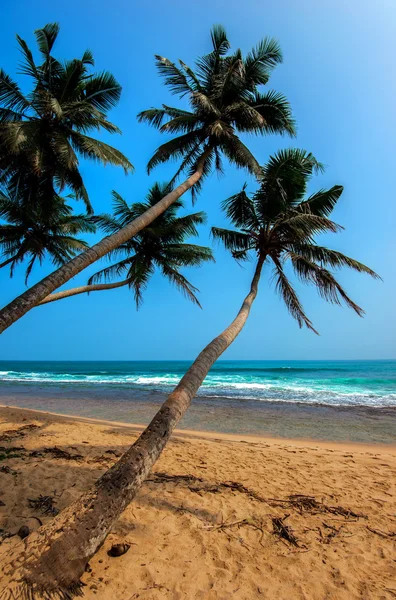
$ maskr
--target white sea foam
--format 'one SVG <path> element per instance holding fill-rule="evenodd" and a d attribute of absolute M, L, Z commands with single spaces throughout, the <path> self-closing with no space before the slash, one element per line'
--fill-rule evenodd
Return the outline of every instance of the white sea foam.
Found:
<path fill-rule="evenodd" d="M 329 378 L 315 379 L 282 375 L 276 377 L 258 374 L 253 376 L 235 372 L 219 372 L 213 371 L 207 377 L 197 395 L 213 398 L 232 398 L 236 400 L 244 400 L 282 402 L 300 402 L 312 404 L 344 405 L 387 406 L 396 406 L 396 393 L 390 393 L 383 387 L 365 388 L 363 379 L 338 380 Z M 0 382 L 51 385 L 62 384 L 81 385 L 122 386 L 151 391 L 161 391 L 166 392 L 180 381 L 181 374 L 169 372 L 156 374 L 151 372 L 147 373 L 122 373 L 112 374 L 108 371 L 99 371 L 94 374 L 41 372 L 33 371 L 5 371 L 0 371 Z M 283 367 L 287 371 L 292 367 Z"/>

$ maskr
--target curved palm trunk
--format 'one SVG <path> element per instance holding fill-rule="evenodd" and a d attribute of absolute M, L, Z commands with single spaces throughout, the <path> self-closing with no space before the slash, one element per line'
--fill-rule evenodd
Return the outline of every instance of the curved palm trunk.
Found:
<path fill-rule="evenodd" d="M 42 301 L 39 304 L 39 306 L 62 299 L 84 293 L 90 293 L 94 291 L 97 291 L 113 289 L 125 286 L 130 282 L 129 277 L 128 279 L 113 283 L 105 284 L 95 284 L 82 286 L 67 290 L 55 293 L 48 296 Z"/>
<path fill-rule="evenodd" d="M 257 293 L 258 285 L 265 257 L 260 257 L 255 271 L 250 290 L 233 322 L 202 351 L 162 406 L 146 429 L 120 460 L 97 481 L 95 488 L 86 493 L 68 507 L 50 523 L 24 540 L 1 567 L 4 575 L 11 575 L 11 583 L 0 592 L 0 600 L 31 599 L 35 597 L 34 593 L 46 592 L 45 598 L 69 599 L 79 592 L 81 577 L 89 560 L 103 543 L 113 524 L 134 497 L 167 443 L 175 427 L 186 411 L 208 372 L 219 357 L 233 342 L 244 326 Z"/>
<path fill-rule="evenodd" d="M 201 178 L 208 150 L 202 154 L 199 166 L 196 172 L 156 204 L 129 224 L 117 232 L 104 238 L 99 242 L 58 269 L 12 301 L 0 311 L 0 334 L 6 329 L 44 299 L 51 293 L 87 267 L 133 237 L 151 223 L 176 201 Z"/>

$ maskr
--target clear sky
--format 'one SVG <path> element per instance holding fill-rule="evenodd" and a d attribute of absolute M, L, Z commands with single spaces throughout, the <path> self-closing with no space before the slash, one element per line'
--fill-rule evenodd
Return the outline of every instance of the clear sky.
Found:
<path fill-rule="evenodd" d="M 151 182 L 170 178 L 176 165 L 164 166 L 148 177 L 144 168 L 152 152 L 165 138 L 146 125 L 137 123 L 136 114 L 145 108 L 178 102 L 163 85 L 154 68 L 154 53 L 191 64 L 195 57 L 210 50 L 209 29 L 216 22 L 225 26 L 234 49 L 240 46 L 245 53 L 265 35 L 277 37 L 284 53 L 284 62 L 273 74 L 270 86 L 288 96 L 299 128 L 296 141 L 281 137 L 249 138 L 247 142 L 262 164 L 271 152 L 293 145 L 313 152 L 327 167 L 325 174 L 312 180 L 312 190 L 340 183 L 346 188 L 333 217 L 347 229 L 343 234 L 327 236 L 321 241 L 368 264 L 384 278 L 382 283 L 365 276 L 344 271 L 339 279 L 367 313 L 363 320 L 347 309 L 326 305 L 312 289 L 297 286 L 308 314 L 321 336 L 299 329 L 276 294 L 268 272 L 264 272 L 258 297 L 245 329 L 224 357 L 230 359 L 317 359 L 396 358 L 395 294 L 396 156 L 395 151 L 396 127 L 395 108 L 396 6 L 393 0 L 310 0 L 269 2 L 261 0 L 202 0 L 191 2 L 176 0 L 156 0 L 149 2 L 86 0 L 4 0 L 0 28 L 0 64 L 15 78 L 19 56 L 15 39 L 17 32 L 33 46 L 33 30 L 55 20 L 62 26 L 55 53 L 62 58 L 79 57 L 86 48 L 93 50 L 97 70 L 111 70 L 123 86 L 121 103 L 109 116 L 123 131 L 123 136 L 111 136 L 110 142 L 122 150 L 137 168 L 134 175 L 125 177 L 121 170 L 83 163 L 82 170 L 96 213 L 110 209 L 110 190 L 115 189 L 129 201 L 141 201 Z M 123 289 L 80 296 L 34 309 L 0 337 L 0 359 L 193 359 L 203 346 L 231 321 L 247 291 L 253 267 L 240 268 L 220 247 L 215 248 L 217 263 L 185 272 L 201 292 L 202 311 L 188 302 L 157 275 L 150 283 L 142 310 L 136 313 L 131 292 Z M 220 201 L 239 190 L 246 179 L 252 192 L 255 183 L 244 174 L 229 167 L 221 180 L 215 175 L 208 181 L 195 209 L 208 212 L 208 225 L 224 226 L 226 222 L 219 208 Z M 5 268 L 0 273 L 0 304 L 5 304 L 25 289 L 21 267 L 11 281 Z M 31 285 L 51 270 L 50 264 L 34 270 Z M 79 275 L 71 284 L 83 284 L 96 266 Z M 208 227 L 203 227 L 199 243 L 209 243 Z M 185 200 L 187 209 L 191 209 L 190 195 Z"/>

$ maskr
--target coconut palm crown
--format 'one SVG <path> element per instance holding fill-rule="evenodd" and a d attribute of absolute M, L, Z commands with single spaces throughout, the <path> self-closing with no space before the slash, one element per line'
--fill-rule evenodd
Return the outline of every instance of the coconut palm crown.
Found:
<path fill-rule="evenodd" d="M 0 258 L 0 268 L 10 265 L 10 271 L 11 277 L 16 266 L 28 260 L 25 282 L 27 283 L 29 276 L 36 261 L 41 264 L 45 257 L 49 258 L 54 265 L 59 266 L 67 262 L 89 246 L 85 241 L 74 236 L 82 233 L 95 232 L 96 226 L 91 217 L 80 214 L 73 214 L 72 208 L 66 203 L 66 199 L 53 192 L 49 199 L 47 186 L 44 186 L 42 194 L 45 194 L 45 202 L 36 189 L 35 194 L 37 202 L 33 203 L 23 194 L 9 196 L 4 192 L 0 192 L 0 219 L 7 222 L 0 224 L 0 250 L 4 254 Z"/>
<path fill-rule="evenodd" d="M 89 199 L 79 168 L 79 157 L 123 167 L 126 173 L 133 169 L 128 159 L 117 149 L 88 135 L 92 131 L 105 131 L 111 133 L 120 133 L 120 129 L 108 120 L 107 113 L 119 102 L 122 88 L 110 72 L 90 73 L 89 68 L 95 65 L 92 53 L 88 50 L 78 59 L 62 61 L 55 58 L 52 53 L 59 31 L 58 23 L 51 23 L 35 31 L 40 58 L 37 64 L 32 52 L 24 40 L 16 36 L 22 55 L 20 73 L 29 77 L 32 83 L 31 91 L 27 94 L 23 93 L 18 85 L 4 70 L 0 68 L 0 183 L 11 182 L 16 190 L 23 180 L 24 186 L 31 187 L 36 176 L 49 178 L 49 185 L 58 186 L 59 192 L 67 187 L 91 209 Z"/>
<path fill-rule="evenodd" d="M 199 266 L 205 262 L 214 260 L 210 248 L 184 242 L 186 238 L 198 235 L 197 226 L 206 222 L 205 212 L 200 212 L 183 216 L 176 215 L 183 206 L 182 200 L 178 200 L 135 237 L 112 252 L 108 257 L 123 256 L 121 260 L 99 271 L 89 279 L 88 284 L 95 284 L 101 281 L 109 281 L 116 277 L 124 276 L 128 285 L 133 291 L 137 308 L 141 306 L 143 293 L 156 268 L 189 299 L 200 306 L 199 302 L 195 294 L 197 290 L 180 271 L 181 268 Z M 94 222 L 108 233 L 114 233 L 136 218 L 157 202 L 172 189 L 172 185 L 155 183 L 150 189 L 145 202 L 138 202 L 130 205 L 117 193 L 113 191 L 113 214 L 93 217 Z"/>
<path fill-rule="evenodd" d="M 343 302 L 360 316 L 364 314 L 364 310 L 352 300 L 336 279 L 331 269 L 346 267 L 368 274 L 375 278 L 380 278 L 375 272 L 363 264 L 339 252 L 317 244 L 315 239 L 318 234 L 341 231 L 342 227 L 329 218 L 343 191 L 343 186 L 336 185 L 329 189 L 319 191 L 309 197 L 305 197 L 308 182 L 314 172 L 323 168 L 310 153 L 295 148 L 276 153 L 262 169 L 260 187 L 250 198 L 246 191 L 246 186 L 238 193 L 225 200 L 222 204 L 226 214 L 237 230 L 212 227 L 212 236 L 221 242 L 237 261 L 244 261 L 254 256 L 258 262 L 272 264 L 276 287 L 291 314 L 297 321 L 300 327 L 305 326 L 317 333 L 306 314 L 295 290 L 285 271 L 285 263 L 290 263 L 295 274 L 303 283 L 312 283 L 327 302 L 338 304 Z"/>
<path fill-rule="evenodd" d="M 214 26 L 211 32 L 213 51 L 198 59 L 193 69 L 180 60 L 178 65 L 161 56 L 156 56 L 157 69 L 172 93 L 182 98 L 186 97 L 190 110 L 175 108 L 166 105 L 141 112 L 137 119 L 150 123 L 162 132 L 177 136 L 159 147 L 148 164 L 148 171 L 172 158 L 182 160 L 175 177 L 183 171 L 194 172 L 203 158 L 205 163 L 203 177 L 192 189 L 193 194 L 199 189 L 204 177 L 210 173 L 213 166 L 219 173 L 223 172 L 222 156 L 238 167 L 245 168 L 255 176 L 260 176 L 260 168 L 256 159 L 239 137 L 243 133 L 265 134 L 276 133 L 294 135 L 295 128 L 289 104 L 283 95 L 274 91 L 260 92 L 259 87 L 268 83 L 272 70 L 283 60 L 279 45 L 274 39 L 265 38 L 244 57 L 239 49 L 230 55 L 230 44 L 223 26 Z"/>

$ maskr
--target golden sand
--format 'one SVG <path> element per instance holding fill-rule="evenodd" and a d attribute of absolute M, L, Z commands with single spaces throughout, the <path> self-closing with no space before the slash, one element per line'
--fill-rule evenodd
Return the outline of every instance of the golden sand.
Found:
<path fill-rule="evenodd" d="M 396 596 L 396 447 L 243 437 L 193 432 L 178 432 L 169 443 L 149 480 L 144 484 L 135 500 L 123 514 L 84 574 L 84 598 L 109 600 L 194 599 L 215 600 L 244 599 L 289 600 L 315 600 L 390 599 Z M 139 428 L 122 424 L 74 418 L 13 408 L 0 408 L 0 501 L 0 529 L 14 535 L 23 524 L 33 530 L 53 517 L 29 506 L 29 499 L 37 499 L 41 495 L 55 497 L 54 505 L 61 510 L 90 486 L 136 438 Z M 297 546 L 274 533 L 274 519 L 289 516 L 284 522 Z M 114 559 L 106 554 L 113 543 L 129 543 L 129 552 Z M 289 496 L 297 494 L 313 497 L 317 504 L 288 503 Z M 15 535 L 0 542 L 0 556 L 19 541 Z"/>

